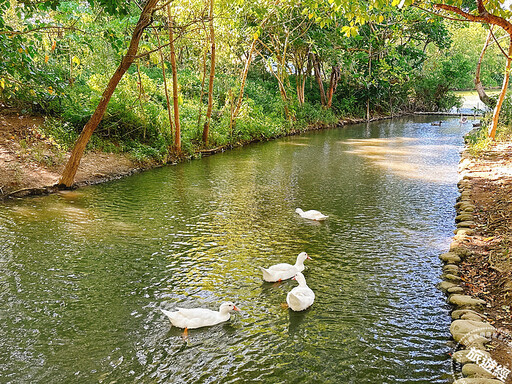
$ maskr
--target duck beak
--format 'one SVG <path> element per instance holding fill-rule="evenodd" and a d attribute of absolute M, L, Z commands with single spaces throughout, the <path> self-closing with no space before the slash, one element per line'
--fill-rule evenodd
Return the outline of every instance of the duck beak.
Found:
<path fill-rule="evenodd" d="M 234 306 L 233 310 L 238 311 L 240 311 L 240 309 L 235 306 Z"/>
<path fill-rule="evenodd" d="M 312 259 L 308 254 L 306 258 L 312 260 Z"/>
<path fill-rule="evenodd" d="M 292 276 L 292 280 L 296 280 L 296 279 L 295 275 L 293 278 Z"/>

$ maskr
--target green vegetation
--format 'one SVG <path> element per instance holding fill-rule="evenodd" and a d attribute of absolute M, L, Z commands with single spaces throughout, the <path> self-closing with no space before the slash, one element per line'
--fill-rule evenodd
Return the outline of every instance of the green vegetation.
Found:
<path fill-rule="evenodd" d="M 476 27 L 449 26 L 439 17 L 428 17 L 416 8 L 377 7 L 356 23 L 357 3 L 351 13 L 341 6 L 334 7 L 318 1 L 239 2 L 172 2 L 170 10 L 171 20 L 163 8 L 153 13 L 153 21 L 140 42 L 137 57 L 117 86 L 101 122 L 88 145 L 105 151 L 128 152 L 141 161 L 151 159 L 164 163 L 176 149 L 175 128 L 167 108 L 172 109 L 172 69 L 176 69 L 181 143 L 179 152 L 191 155 L 202 149 L 267 139 L 308 128 L 311 124 L 331 124 L 344 117 L 367 118 L 420 110 L 447 110 L 460 102 L 451 89 L 471 86 L 473 68 L 486 32 Z M 97 106 L 112 75 L 126 51 L 141 8 L 134 2 L 112 1 L 57 1 L 25 2 L 12 0 L 0 6 L 0 45 L 4 59 L 0 61 L 0 103 L 30 113 L 38 113 L 48 116 L 44 129 L 63 149 L 70 149 Z M 502 63 L 494 57 L 482 71 L 483 84 L 497 86 L 502 79 L 496 75 L 496 66 Z M 212 54 L 211 43 L 216 45 L 213 80 L 211 117 L 207 119 L 208 85 Z M 169 47 L 169 25 L 172 20 L 175 38 L 171 45 L 176 53 L 176 68 L 172 68 Z M 208 25 L 208 11 L 210 3 L 213 7 L 214 41 Z M 209 122 L 207 147 L 203 135 L 205 121 Z M 460 43 L 469 36 L 472 40 L 472 48 Z M 243 73 L 249 57 L 251 60 L 246 80 Z M 239 102 L 241 87 L 244 96 Z"/>

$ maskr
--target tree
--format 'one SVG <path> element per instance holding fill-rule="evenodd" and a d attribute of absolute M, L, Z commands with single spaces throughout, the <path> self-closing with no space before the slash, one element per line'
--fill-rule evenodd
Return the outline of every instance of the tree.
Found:
<path fill-rule="evenodd" d="M 214 0 L 210 0 L 209 17 L 209 28 L 211 44 L 211 58 L 209 82 L 208 101 L 208 106 L 207 110 L 206 119 L 203 130 L 203 141 L 206 146 L 208 145 L 208 141 L 210 121 L 212 112 L 213 100 L 213 87 L 215 71 L 215 37 L 213 21 L 213 10 Z"/>
<path fill-rule="evenodd" d="M 175 133 L 174 144 L 174 148 L 177 153 L 181 153 L 181 129 L 179 115 L 178 85 L 177 74 L 176 56 L 175 52 L 174 39 L 173 28 L 174 24 L 169 5 L 167 5 L 167 10 L 169 29 L 169 39 L 171 59 L 172 74 L 173 84 L 173 100 L 174 122 Z"/>
<path fill-rule="evenodd" d="M 142 11 L 133 33 L 128 50 L 108 84 L 95 111 L 83 129 L 73 149 L 70 157 L 64 169 L 58 184 L 65 187 L 71 187 L 73 183 L 78 167 L 86 146 L 95 130 L 100 122 L 107 107 L 111 97 L 123 75 L 132 64 L 137 53 L 139 42 L 146 27 L 150 25 L 152 21 L 152 14 L 156 8 L 158 0 L 148 0 Z"/>
<path fill-rule="evenodd" d="M 512 23 L 506 18 L 510 16 L 510 12 L 502 8 L 500 3 L 496 1 L 490 1 L 484 5 L 484 0 L 477 0 L 472 9 L 467 7 L 467 5 L 459 1 L 442 3 L 437 2 L 431 3 L 426 3 L 425 6 L 437 12 L 441 15 L 452 20 L 474 22 L 501 27 L 509 36 L 509 46 L 507 52 L 502 49 L 506 62 L 502 87 L 495 107 L 493 113 L 492 122 L 488 132 L 488 136 L 493 139 L 495 138 L 501 107 L 505 97 L 509 81 L 512 58 Z M 457 19 L 452 16 L 454 14 L 460 18 Z"/>

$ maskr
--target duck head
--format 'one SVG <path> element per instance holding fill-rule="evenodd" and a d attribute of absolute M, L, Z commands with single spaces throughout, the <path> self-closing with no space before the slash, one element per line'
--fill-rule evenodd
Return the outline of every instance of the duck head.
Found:
<path fill-rule="evenodd" d="M 233 303 L 231 302 L 225 302 L 223 303 L 222 303 L 219 309 L 219 312 L 222 313 L 228 313 L 234 311 L 240 311 L 240 309 L 236 307 L 237 306 Z"/>
<path fill-rule="evenodd" d="M 297 257 L 297 263 L 303 263 L 306 259 L 310 259 L 311 261 L 311 257 L 305 252 L 301 252 Z"/>
<path fill-rule="evenodd" d="M 300 272 L 298 272 L 292 279 L 297 281 L 300 287 L 301 286 L 306 286 L 306 281 L 304 275 Z"/>

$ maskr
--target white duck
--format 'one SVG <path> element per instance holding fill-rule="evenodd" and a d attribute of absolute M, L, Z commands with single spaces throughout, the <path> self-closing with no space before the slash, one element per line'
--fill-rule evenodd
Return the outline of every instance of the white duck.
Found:
<path fill-rule="evenodd" d="M 270 282 L 275 282 L 292 278 L 294 276 L 299 272 L 302 272 L 304 269 L 304 261 L 307 259 L 311 259 L 306 252 L 301 252 L 297 257 L 295 265 L 284 263 L 273 265 L 267 269 L 260 267 L 263 273 L 263 280 Z"/>
<path fill-rule="evenodd" d="M 219 311 L 213 311 L 208 309 L 200 308 L 187 309 L 183 308 L 175 308 L 178 310 L 173 312 L 162 309 L 161 310 L 169 319 L 173 326 L 180 328 L 185 328 L 185 332 L 188 328 L 193 329 L 202 327 L 215 325 L 222 322 L 229 321 L 232 311 L 240 311 L 233 302 L 225 302 L 220 305 Z"/>
<path fill-rule="evenodd" d="M 301 217 L 312 220 L 320 221 L 324 220 L 328 218 L 329 217 L 316 210 L 312 210 L 304 211 L 300 208 L 297 208 L 295 212 L 299 214 Z"/>
<path fill-rule="evenodd" d="M 297 311 L 302 311 L 306 309 L 312 305 L 315 299 L 315 295 L 313 291 L 307 286 L 305 278 L 302 273 L 298 272 L 293 278 L 297 281 L 299 285 L 291 290 L 287 295 L 286 301 L 290 309 Z"/>

